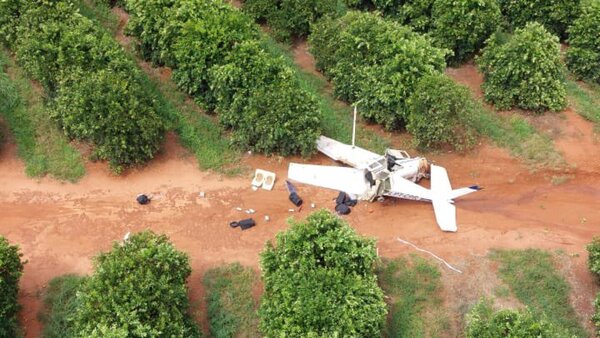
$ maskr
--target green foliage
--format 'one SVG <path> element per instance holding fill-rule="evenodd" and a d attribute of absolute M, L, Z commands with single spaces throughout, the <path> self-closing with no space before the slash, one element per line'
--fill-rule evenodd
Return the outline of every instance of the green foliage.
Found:
<path fill-rule="evenodd" d="M 587 79 L 600 84 L 600 1 L 587 1 L 582 7 L 582 14 L 573 24 L 569 29 L 569 48 L 567 52 L 567 64 L 570 70 L 580 79 Z"/>
<path fill-rule="evenodd" d="M 310 37 L 311 51 L 317 60 L 317 66 L 333 81 L 335 93 L 338 97 L 350 103 L 359 102 L 361 115 L 369 120 L 382 124 L 389 129 L 397 129 L 404 124 L 408 114 L 407 100 L 413 93 L 420 78 L 426 75 L 441 72 L 445 67 L 445 57 L 448 51 L 432 47 L 430 40 L 411 31 L 395 22 L 387 21 L 372 13 L 350 12 L 340 19 L 325 19 L 316 24 Z"/>
<path fill-rule="evenodd" d="M 108 160 L 112 169 L 119 173 L 123 168 L 147 161 L 152 158 L 159 148 L 163 137 L 165 126 L 161 116 L 157 112 L 154 98 L 144 89 L 135 63 L 127 57 L 124 51 L 108 33 L 97 27 L 95 22 L 79 14 L 76 4 L 68 0 L 51 2 L 36 0 L 26 4 L 19 20 L 18 37 L 15 49 L 19 61 L 23 68 L 43 85 L 53 99 L 54 114 L 69 136 L 91 141 L 96 145 L 95 154 L 97 158 Z"/>
<path fill-rule="evenodd" d="M 136 72 L 102 69 L 94 72 L 86 72 L 79 70 L 75 70 L 61 81 L 54 103 L 53 117 L 57 119 L 68 136 L 83 140 L 90 141 L 96 145 L 94 153 L 97 158 L 109 161 L 112 169 L 118 172 L 124 165 L 140 164 L 152 158 L 159 149 L 164 130 L 164 125 L 154 108 L 153 98 L 148 96 L 148 92 L 141 86 Z"/>
<path fill-rule="evenodd" d="M 0 45 L 4 44 L 9 46 L 13 43 L 16 37 L 16 23 L 18 19 L 19 15 L 19 9 L 21 0 L 2 0 L 0 3 Z"/>
<path fill-rule="evenodd" d="M 528 309 L 519 311 L 511 310 L 502 310 L 495 312 L 493 308 L 493 302 L 484 299 L 474 306 L 467 315 L 467 319 L 466 338 L 495 338 L 499 337 L 518 338 L 528 337 L 551 338 L 562 338 L 570 336 L 559 329 L 543 317 L 537 317 Z"/>
<path fill-rule="evenodd" d="M 94 273 L 82 286 L 77 295 L 77 310 L 73 319 L 75 337 L 200 337 L 199 330 L 193 323 L 188 313 L 189 303 L 187 296 L 186 280 L 191 272 L 188 256 L 176 250 L 164 235 L 160 236 L 148 231 L 132 235 L 125 243 L 115 243 L 111 251 L 99 255 L 94 262 Z"/>
<path fill-rule="evenodd" d="M 345 221 L 323 209 L 310 215 L 304 222 L 292 223 L 290 229 L 277 235 L 275 243 L 268 242 L 261 256 L 261 265 L 265 290 L 259 312 L 261 322 L 260 327 L 263 334 L 267 337 L 296 336 L 301 337 L 373 337 L 380 336 L 386 313 L 382 290 L 377 285 L 377 279 L 373 272 L 373 266 L 377 259 L 374 240 L 361 239 Z"/>
<path fill-rule="evenodd" d="M 85 277 L 74 275 L 64 275 L 53 279 L 49 282 L 48 287 L 43 294 L 44 309 L 41 315 L 41 319 L 44 324 L 42 335 L 43 338 L 69 338 L 74 336 L 72 321 L 72 317 L 75 313 L 77 309 L 77 292 L 85 281 Z"/>
<path fill-rule="evenodd" d="M 514 107 L 540 112 L 548 110 L 555 111 L 562 111 L 567 106 L 564 72 L 564 68 L 560 58 L 560 47 L 557 38 L 546 31 L 543 26 L 537 23 L 529 23 L 525 28 L 517 29 L 512 37 L 507 38 L 498 32 L 489 39 L 482 55 L 477 60 L 480 68 L 484 75 L 484 82 L 482 86 L 486 100 L 495 104 L 498 109 L 508 109 Z"/>
<path fill-rule="evenodd" d="M 18 247 L 10 244 L 6 238 L 0 236 L 0 337 L 16 337 L 20 331 L 18 327 L 18 323 L 17 314 L 20 308 L 18 303 L 19 281 L 22 275 L 24 263 L 21 260 L 22 255 Z"/>
<path fill-rule="evenodd" d="M 453 80 L 442 74 L 424 76 L 417 86 L 415 92 L 410 100 L 410 111 L 406 128 L 412 134 L 417 145 L 424 148 L 440 148 L 447 145 L 459 150 L 463 150 L 472 146 L 476 139 L 472 121 L 477 109 L 468 89 L 456 84 Z"/>
<path fill-rule="evenodd" d="M 310 31 L 310 25 L 323 17 L 337 17 L 343 14 L 345 7 L 343 0 L 244 0 L 244 10 L 257 19 L 266 21 L 269 26 L 274 30 L 275 34 L 279 39 L 286 40 L 293 36 L 307 36 Z"/>
<path fill-rule="evenodd" d="M 501 278 L 509 287 L 518 300 L 530 309 L 534 316 L 538 318 L 546 317 L 548 321 L 561 330 L 568 330 L 569 334 L 581 337 L 587 337 L 586 332 L 579 323 L 578 317 L 569 300 L 570 287 L 566 280 L 557 270 L 552 255 L 544 251 L 533 249 L 517 250 L 497 251 L 493 252 L 491 257 L 499 263 L 499 274 Z"/>
<path fill-rule="evenodd" d="M 535 21 L 541 23 L 544 27 L 555 35 L 565 38 L 567 29 L 579 14 L 580 4 L 581 0 L 498 0 L 503 14 L 514 28 L 523 28 L 527 23 Z"/>
<path fill-rule="evenodd" d="M 491 34 L 497 30 L 502 20 L 501 12 L 496 0 L 436 0 L 433 7 L 432 19 L 434 23 L 434 27 L 431 31 L 437 43 L 445 48 L 453 50 L 454 54 L 450 59 L 452 63 L 460 63 L 469 59 L 484 46 L 485 41 Z"/>
<path fill-rule="evenodd" d="M 440 294 L 442 286 L 440 278 L 441 274 L 436 266 L 424 259 L 413 255 L 410 259 L 400 258 L 385 262 L 378 270 L 379 283 L 387 297 L 391 314 L 386 332 L 386 337 L 408 338 L 417 337 L 436 337 L 447 329 L 447 318 L 444 313 L 443 301 Z"/>
<path fill-rule="evenodd" d="M 203 283 L 206 291 L 208 302 L 208 316 L 210 324 L 210 331 L 213 337 L 218 338 L 241 337 L 260 337 L 258 330 L 258 319 L 256 315 L 256 311 L 257 305 L 252 295 L 253 290 L 256 286 L 257 276 L 253 269 L 243 267 L 238 263 L 215 268 L 206 272 L 203 279 Z"/>
<path fill-rule="evenodd" d="M 320 133 L 321 112 L 315 98 L 302 87 L 294 70 L 275 55 L 267 51 L 262 42 L 258 27 L 251 19 L 221 0 L 202 0 L 191 2 L 171 2 L 166 6 L 161 6 L 162 2 L 127 0 L 127 6 L 132 15 L 130 32 L 142 40 L 142 47 L 147 55 L 156 55 L 156 59 L 175 68 L 173 78 L 180 88 L 193 95 L 200 104 L 218 113 L 222 125 L 232 131 L 232 140 L 236 145 L 269 154 L 276 153 L 283 155 L 297 154 L 308 155 L 314 151 L 316 138 Z M 264 69 L 276 71 L 272 74 L 265 74 Z"/>
<path fill-rule="evenodd" d="M 595 237 L 590 244 L 587 245 L 587 249 L 589 256 L 588 260 L 588 264 L 590 271 L 600 277 L 600 237 Z"/>

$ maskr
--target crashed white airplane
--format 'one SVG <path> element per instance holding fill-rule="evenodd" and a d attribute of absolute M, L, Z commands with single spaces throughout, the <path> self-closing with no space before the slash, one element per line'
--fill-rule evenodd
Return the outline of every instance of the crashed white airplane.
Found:
<path fill-rule="evenodd" d="M 479 186 L 474 186 L 452 190 L 446 169 L 429 163 L 425 158 L 418 157 L 412 158 L 404 151 L 388 149 L 383 156 L 374 153 L 359 147 L 348 145 L 326 137 L 322 136 L 317 140 L 317 147 L 319 151 L 336 161 L 342 162 L 354 168 L 333 166 L 309 165 L 290 163 L 288 174 L 290 179 L 298 182 L 345 192 L 357 196 L 358 199 L 371 201 L 388 197 L 393 197 L 411 200 L 432 202 L 437 222 L 442 231 L 457 232 L 457 226 L 454 199 L 479 190 Z M 421 179 L 431 177 L 431 190 L 417 184 Z"/>

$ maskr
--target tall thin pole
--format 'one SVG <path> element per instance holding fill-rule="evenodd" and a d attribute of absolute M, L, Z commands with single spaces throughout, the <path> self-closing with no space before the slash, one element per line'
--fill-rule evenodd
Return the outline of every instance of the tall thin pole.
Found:
<path fill-rule="evenodd" d="M 356 147 L 355 146 L 356 129 L 357 113 L 357 105 L 354 105 L 354 116 L 353 123 L 352 140 L 352 148 Z"/>

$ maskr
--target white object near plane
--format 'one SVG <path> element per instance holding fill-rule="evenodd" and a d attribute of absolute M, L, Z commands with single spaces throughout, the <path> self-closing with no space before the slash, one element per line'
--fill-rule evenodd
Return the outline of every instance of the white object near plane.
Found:
<path fill-rule="evenodd" d="M 440 166 L 430 164 L 426 159 L 421 157 L 411 158 L 405 151 L 388 149 L 383 156 L 352 145 L 348 145 L 326 137 L 322 135 L 317 141 L 317 149 L 321 152 L 334 160 L 349 165 L 354 168 L 335 166 L 309 165 L 290 163 L 288 173 L 289 179 L 302 183 L 340 191 L 355 195 L 358 199 L 371 201 L 388 197 L 393 197 L 411 200 L 432 202 L 437 222 L 442 231 L 457 232 L 456 211 L 454 204 L 454 199 L 471 193 L 481 189 L 477 186 L 456 189 L 452 189 L 446 169 Z M 417 184 L 423 178 L 431 178 L 431 190 Z M 355 138 L 355 127 L 353 133 L 353 145 Z"/>

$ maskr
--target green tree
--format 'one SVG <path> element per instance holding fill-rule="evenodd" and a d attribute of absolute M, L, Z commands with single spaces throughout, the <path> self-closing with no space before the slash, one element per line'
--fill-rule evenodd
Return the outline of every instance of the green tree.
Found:
<path fill-rule="evenodd" d="M 563 38 L 566 38 L 567 29 L 579 15 L 580 4 L 581 0 L 498 0 L 503 13 L 511 25 L 515 28 L 521 28 L 534 21 L 542 24 L 550 32 Z"/>
<path fill-rule="evenodd" d="M 456 84 L 453 80 L 442 74 L 424 76 L 417 86 L 415 92 L 410 100 L 410 112 L 408 118 L 407 129 L 413 136 L 418 146 L 431 149 L 446 146 L 450 146 L 458 150 L 464 150 L 473 145 L 475 140 L 475 134 L 471 120 L 476 108 L 475 104 L 468 89 Z"/>
<path fill-rule="evenodd" d="M 19 332 L 17 314 L 20 308 L 18 303 L 19 281 L 23 273 L 24 263 L 21 259 L 22 255 L 18 247 L 10 244 L 6 238 L 0 236 L 0 337 L 17 337 Z"/>
<path fill-rule="evenodd" d="M 453 51 L 454 55 L 449 58 L 452 63 L 461 63 L 469 59 L 483 47 L 486 39 L 499 28 L 502 18 L 501 12 L 496 0 L 436 0 L 433 7 L 433 12 L 432 16 L 433 24 L 432 34 L 439 45 L 444 47 Z"/>
<path fill-rule="evenodd" d="M 552 35 L 540 23 L 529 23 L 524 28 L 516 30 L 513 36 L 507 37 L 500 33 L 496 33 L 488 39 L 487 44 L 477 62 L 484 75 L 484 82 L 482 86 L 486 100 L 496 105 L 498 109 L 507 109 L 515 107 L 538 112 L 563 110 L 567 106 L 564 67 L 560 57 L 560 49 L 558 38 Z"/>
<path fill-rule="evenodd" d="M 398 129 L 405 124 L 408 113 L 407 100 L 413 93 L 418 82 L 423 76 L 441 72 L 445 67 L 445 57 L 450 51 L 433 47 L 430 40 L 395 22 L 385 20 L 374 13 L 348 12 L 343 18 L 323 20 L 316 24 L 310 37 L 311 51 L 317 60 L 317 66 L 333 82 L 335 94 L 340 98 L 350 103 L 359 102 L 361 115 L 367 119 L 383 125 L 389 129 Z"/>
<path fill-rule="evenodd" d="M 149 231 L 145 231 L 132 236 L 123 243 L 115 243 L 111 251 L 99 255 L 94 261 L 94 273 L 81 287 L 77 295 L 77 310 L 73 319 L 75 337 L 179 337 L 184 338 L 200 336 L 199 330 L 193 323 L 189 313 L 189 301 L 187 297 L 186 280 L 191 272 L 188 256 L 174 248 L 165 235 L 157 235 Z"/>
<path fill-rule="evenodd" d="M 573 24 L 569 29 L 569 48 L 567 52 L 567 64 L 570 70 L 580 79 L 588 79 L 600 84 L 600 1 L 593 0 L 585 3 L 582 7 L 582 14 Z"/>
<path fill-rule="evenodd" d="M 261 256 L 261 265 L 265 290 L 259 311 L 261 332 L 268 337 L 292 336 L 297 337 L 380 337 L 387 311 L 382 292 L 377 283 L 377 279 L 374 273 L 374 264 L 377 258 L 374 241 L 362 238 L 344 221 L 323 209 L 310 215 L 305 221 L 291 224 L 291 228 L 285 232 L 278 234 L 275 243 L 268 242 Z"/>

